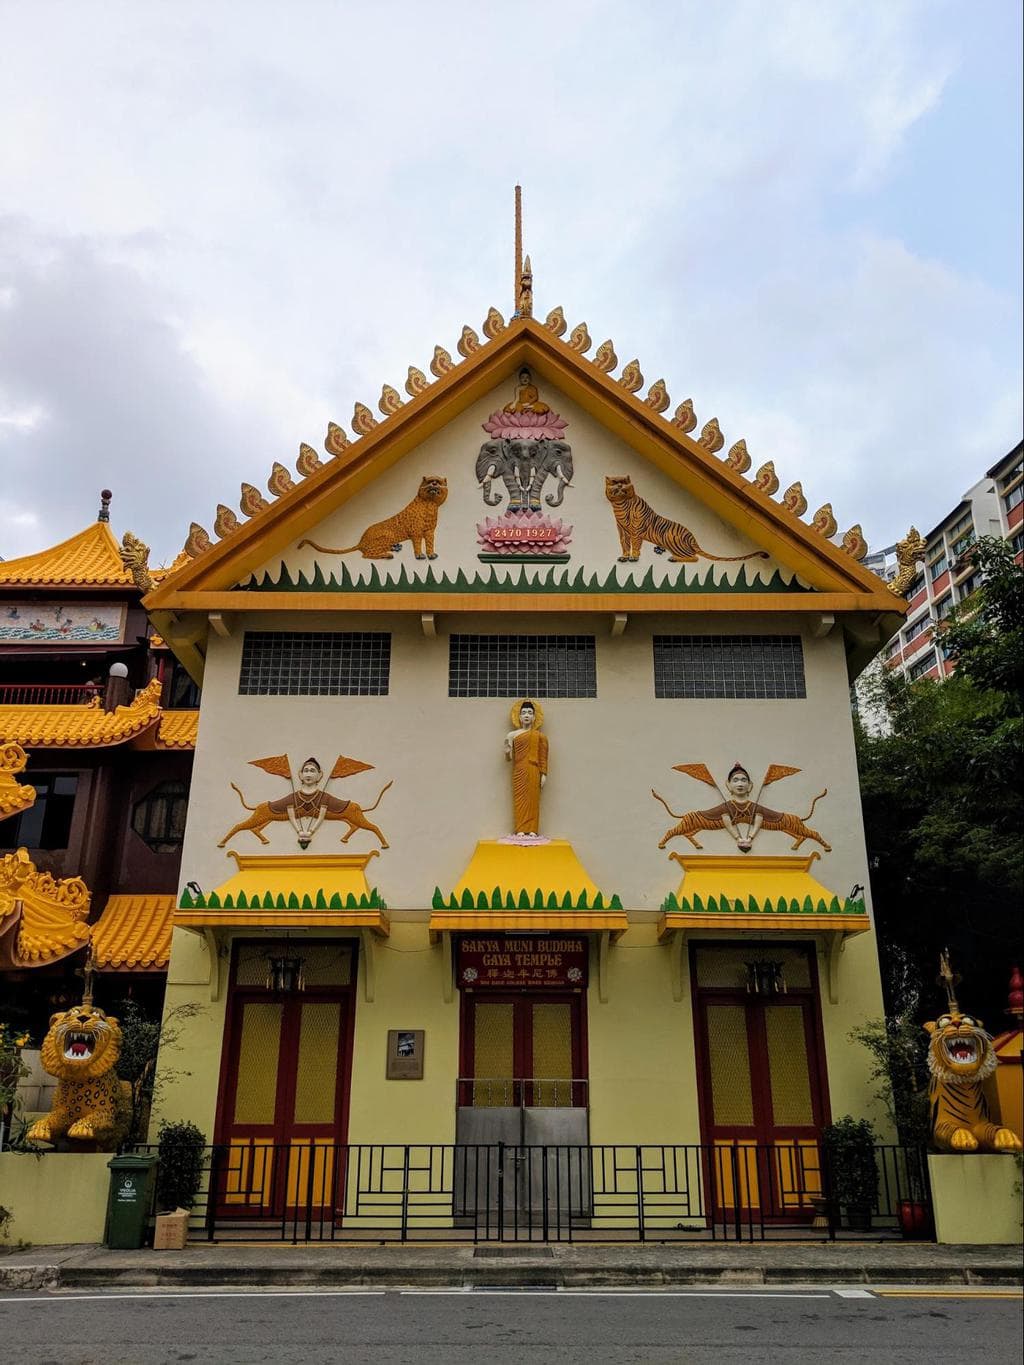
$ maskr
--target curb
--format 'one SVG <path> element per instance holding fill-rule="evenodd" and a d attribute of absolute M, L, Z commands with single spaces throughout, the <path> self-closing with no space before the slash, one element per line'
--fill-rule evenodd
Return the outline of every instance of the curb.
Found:
<path fill-rule="evenodd" d="M 382 1266 L 371 1270 L 333 1266 L 311 1267 L 154 1267 L 150 1269 L 115 1269 L 98 1266 L 66 1266 L 12 1267 L 0 1273 L 0 1284 L 17 1289 L 70 1289 L 172 1287 L 217 1288 L 254 1285 L 308 1287 L 445 1287 L 549 1289 L 631 1287 L 662 1288 L 685 1285 L 736 1286 L 832 1284 L 898 1285 L 1020 1286 L 1024 1280 L 1022 1269 L 1006 1265 L 893 1267 L 889 1266 L 747 1266 L 743 1268 L 719 1268 L 696 1264 L 655 1269 L 633 1265 L 595 1269 L 560 1267 L 548 1263 L 540 1265 L 418 1267 Z"/>
<path fill-rule="evenodd" d="M 46 1290 L 60 1288 L 62 1282 L 61 1267 L 57 1265 L 34 1265 L 30 1266 L 18 1266 L 0 1267 L 0 1289 L 9 1290 Z"/>

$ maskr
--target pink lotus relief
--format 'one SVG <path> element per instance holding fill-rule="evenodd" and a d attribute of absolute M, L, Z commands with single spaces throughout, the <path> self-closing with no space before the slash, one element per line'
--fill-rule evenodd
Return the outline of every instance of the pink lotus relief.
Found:
<path fill-rule="evenodd" d="M 560 520 L 554 520 L 535 513 L 511 513 L 499 518 L 486 518 L 484 523 L 477 523 L 478 543 L 491 553 L 521 554 L 525 551 L 542 555 L 566 553 L 571 540 L 573 527 Z"/>
<path fill-rule="evenodd" d="M 496 411 L 483 424 L 483 429 L 496 439 L 563 439 L 568 422 L 552 411 L 541 414 L 527 411 L 519 413 Z"/>

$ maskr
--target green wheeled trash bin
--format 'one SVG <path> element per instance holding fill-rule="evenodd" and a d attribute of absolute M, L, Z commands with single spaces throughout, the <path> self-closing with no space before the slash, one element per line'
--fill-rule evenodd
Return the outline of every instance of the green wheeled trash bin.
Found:
<path fill-rule="evenodd" d="M 157 1159 L 155 1155 L 128 1155 L 114 1156 L 107 1164 L 111 1173 L 108 1203 L 106 1246 L 113 1249 L 137 1249 L 143 1246 L 150 1207 L 150 1192 Z"/>

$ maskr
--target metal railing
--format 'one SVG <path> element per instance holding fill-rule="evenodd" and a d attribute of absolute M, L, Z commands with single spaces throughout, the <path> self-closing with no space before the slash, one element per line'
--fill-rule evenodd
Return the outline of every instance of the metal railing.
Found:
<path fill-rule="evenodd" d="M 876 1146 L 877 1189 L 870 1207 L 849 1209 L 832 1194 L 842 1186 L 813 1141 L 761 1145 L 741 1143 L 678 1145 L 343 1144 L 298 1141 L 283 1145 L 247 1139 L 205 1148 L 200 1194 L 192 1214 L 191 1237 L 215 1241 L 243 1238 L 273 1241 L 610 1241 L 640 1242 L 874 1239 L 930 1235 L 931 1210 L 925 1153 L 918 1148 Z"/>
<path fill-rule="evenodd" d="M 102 688 L 90 683 L 83 684 L 14 684 L 0 685 L 0 705 L 53 705 L 84 704 L 90 701 L 93 697 L 102 695 Z"/>
<path fill-rule="evenodd" d="M 586 1108 L 588 1101 L 588 1080 L 578 1078 L 546 1078 L 460 1077 L 457 1081 L 457 1105 L 461 1107 L 561 1107 Z"/>

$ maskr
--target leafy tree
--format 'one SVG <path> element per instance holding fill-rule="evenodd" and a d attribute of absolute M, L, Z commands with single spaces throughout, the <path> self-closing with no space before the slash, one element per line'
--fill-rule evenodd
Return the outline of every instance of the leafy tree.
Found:
<path fill-rule="evenodd" d="M 131 1090 L 131 1120 L 125 1144 L 129 1146 L 145 1142 L 151 1109 L 158 1087 L 189 1073 L 169 1069 L 166 1058 L 179 1044 L 182 1025 L 202 1011 L 202 1007 L 194 1003 L 185 1003 L 170 1010 L 160 1019 L 150 1018 L 135 1000 L 125 998 L 115 1012 L 122 1030 L 122 1045 L 116 1068 L 118 1076 L 129 1083 Z M 164 1063 L 157 1072 L 157 1057 L 162 1049 L 164 1053 Z"/>
<path fill-rule="evenodd" d="M 1024 819 L 1021 693 L 1024 638 L 1024 575 L 1004 543 L 983 537 L 972 550 L 973 561 L 984 576 L 982 584 L 939 634 L 939 644 L 957 660 L 957 671 L 946 680 L 909 682 L 888 673 L 878 679 L 874 701 L 889 722 L 883 733 L 869 733 L 858 724 L 857 739 L 864 817 L 888 1013 L 927 1017 L 944 1003 L 934 981 L 940 948 L 950 947 L 955 968 L 964 976 L 963 1000 L 998 1030 L 1005 1001 L 1008 972 L 1019 951 L 1019 925 L 1024 879 L 1020 832 Z"/>

